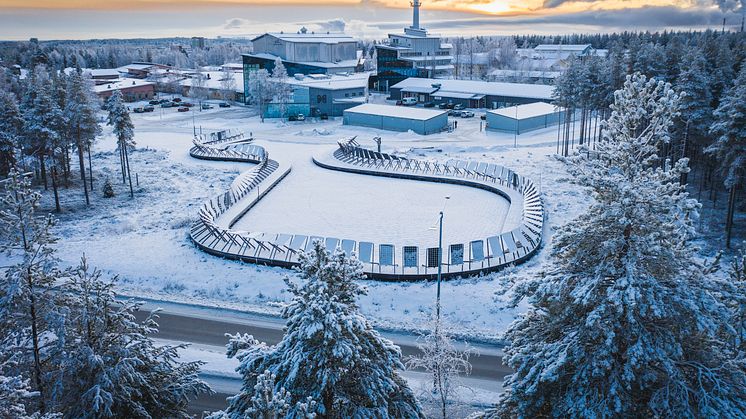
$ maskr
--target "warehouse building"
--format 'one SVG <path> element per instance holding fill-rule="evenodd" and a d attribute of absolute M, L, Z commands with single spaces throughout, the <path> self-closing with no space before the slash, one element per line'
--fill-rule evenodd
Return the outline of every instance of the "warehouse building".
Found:
<path fill-rule="evenodd" d="M 412 131 L 422 135 L 435 134 L 448 128 L 448 113 L 444 111 L 410 107 L 370 104 L 363 104 L 344 111 L 343 125 L 351 125 L 403 132 Z"/>
<path fill-rule="evenodd" d="M 445 103 L 459 104 L 471 108 L 484 108 L 495 109 L 507 106 L 539 102 L 551 102 L 554 86 L 514 83 L 505 83 L 465 80 L 409 78 L 392 86 L 390 90 L 391 98 L 397 100 L 408 97 L 414 97 L 421 103 L 432 102 L 436 104 Z"/>
<path fill-rule="evenodd" d="M 558 124 L 561 119 L 564 115 L 564 109 L 547 103 L 538 102 L 535 103 L 491 110 L 486 113 L 487 129 L 496 131 L 520 134 L 537 129 L 546 128 Z"/>
<path fill-rule="evenodd" d="M 288 78 L 286 82 L 292 89 L 291 99 L 284 107 L 274 101 L 267 103 L 264 109 L 264 118 L 273 118 L 286 117 L 300 114 L 313 117 L 334 117 L 343 116 L 343 111 L 367 102 L 368 98 L 368 81 L 370 72 L 341 75 L 317 74 L 305 75 L 297 74 L 293 77 Z M 285 115 L 281 115 L 281 109 L 285 108 Z M 246 94 L 251 94 L 247 90 Z"/>

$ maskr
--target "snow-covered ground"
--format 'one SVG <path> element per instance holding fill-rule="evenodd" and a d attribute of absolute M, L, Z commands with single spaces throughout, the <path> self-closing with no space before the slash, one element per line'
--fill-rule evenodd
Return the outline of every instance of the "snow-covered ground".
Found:
<path fill-rule="evenodd" d="M 355 136 L 365 146 L 374 147 L 373 136 L 383 137 L 383 149 L 431 159 L 465 158 L 499 163 L 535 180 L 541 187 L 548 216 L 544 243 L 550 242 L 552 229 L 570 220 L 587 206 L 589 198 L 575 187 L 562 181 L 567 175 L 562 163 L 555 160 L 556 127 L 520 135 L 515 149 L 513 135 L 480 132 L 480 118 L 460 119 L 456 132 L 426 136 L 343 126 L 340 119 L 321 122 L 311 121 L 287 123 L 269 120 L 262 124 L 251 110 L 237 107 L 180 114 L 170 108 L 150 114 L 133 114 L 138 149 L 131 158 L 132 169 L 139 179 L 135 200 L 130 200 L 121 181 L 113 137 L 107 128 L 95 147 L 94 166 L 96 181 L 92 207 L 85 209 L 79 186 L 63 191 L 63 211 L 57 229 L 60 239 L 58 256 L 64 264 L 73 265 L 84 252 L 90 264 L 120 277 L 120 292 L 131 295 L 264 312 L 278 312 L 278 304 L 287 300 L 282 279 L 293 271 L 223 260 L 198 251 L 188 239 L 188 227 L 204 199 L 225 189 L 236 175 L 251 166 L 245 164 L 201 161 L 188 156 L 193 131 L 239 130 L 254 135 L 274 159 L 292 161 L 297 170 L 240 223 L 252 228 L 274 226 L 289 233 L 330 234 L 377 241 L 390 237 L 428 237 L 446 195 L 453 196 L 446 208 L 445 232 L 448 237 L 468 239 L 474 236 L 472 229 L 498 227 L 507 204 L 485 192 L 452 186 L 329 172 L 311 165 L 310 156 L 332 150 L 338 140 Z M 483 277 L 454 280 L 442 285 L 443 311 L 467 335 L 490 337 L 498 336 L 524 307 L 511 310 L 495 292 L 500 290 L 500 278 L 508 275 L 529 276 L 539 275 L 548 254 L 546 245 L 533 259 L 521 266 Z M 435 283 L 388 283 L 368 281 L 369 294 L 360 301 L 363 312 L 381 326 L 393 328 L 419 328 L 435 297 Z M 115 183 L 117 197 L 102 199 L 101 186 L 106 175 Z M 51 193 L 45 197 L 45 208 L 52 209 Z M 357 234 L 360 227 L 370 234 Z"/>

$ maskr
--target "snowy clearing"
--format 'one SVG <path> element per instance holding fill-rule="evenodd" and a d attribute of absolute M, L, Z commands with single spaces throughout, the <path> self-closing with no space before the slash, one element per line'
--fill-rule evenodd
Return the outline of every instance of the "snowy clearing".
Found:
<path fill-rule="evenodd" d="M 236 175 L 252 166 L 247 164 L 199 161 L 188 156 L 193 131 L 191 114 L 164 113 L 164 115 L 133 115 L 138 149 L 130 159 L 140 181 L 134 200 L 130 200 L 123 185 L 117 183 L 118 161 L 109 129 L 98 141 L 94 162 L 96 184 L 91 208 L 82 206 L 82 192 L 74 185 L 63 192 L 63 211 L 57 231 L 60 237 L 58 256 L 64 264 L 74 265 L 85 252 L 90 264 L 120 276 L 120 292 L 129 295 L 275 314 L 286 299 L 282 279 L 293 271 L 227 261 L 202 253 L 188 240 L 188 227 L 203 200 L 226 189 Z M 426 136 L 341 126 L 341 119 L 322 122 L 285 123 L 271 120 L 263 123 L 248 109 L 236 107 L 193 112 L 197 130 L 212 131 L 231 129 L 252 133 L 274 158 L 288 159 L 296 166 L 311 165 L 310 156 L 331 150 L 339 140 L 357 135 L 362 146 L 373 147 L 372 137 L 379 134 L 383 139 L 383 151 L 444 160 L 451 158 L 473 159 L 501 164 L 533 179 L 541 188 L 547 213 L 544 248 L 526 264 L 484 277 L 453 280 L 443 284 L 443 313 L 467 335 L 485 338 L 496 338 L 525 307 L 506 308 L 502 297 L 494 295 L 500 288 L 500 278 L 508 275 L 530 277 L 540 273 L 546 258 L 553 226 L 561 225 L 586 208 L 589 198 L 575 187 L 562 181 L 567 176 L 562 163 L 554 159 L 556 131 L 548 128 L 518 137 L 518 148 L 513 148 L 513 135 L 480 132 L 480 119 L 462 119 L 456 132 Z M 246 223 L 286 223 L 283 227 L 296 234 L 308 219 L 324 228 L 334 226 L 343 236 L 344 230 L 375 216 L 369 225 L 393 224 L 390 234 L 380 229 L 380 237 L 401 236 L 429 235 L 446 194 L 454 197 L 446 208 L 445 234 L 469 236 L 468 229 L 492 219 L 501 211 L 500 201 L 485 192 L 442 185 L 427 185 L 421 189 L 418 182 L 332 173 L 316 167 L 313 178 L 286 179 L 289 191 L 282 191 L 282 184 L 266 198 L 266 207 L 258 206 Z M 418 329 L 435 298 L 435 283 L 385 283 L 366 280 L 370 293 L 360 301 L 363 312 L 380 326 L 396 329 Z M 109 200 L 101 198 L 102 177 L 111 176 L 118 196 Z M 312 211 L 319 196 L 332 200 L 333 212 Z M 278 209 L 294 197 L 302 205 L 299 210 L 282 214 Z M 53 209 L 51 193 L 45 196 L 45 209 Z M 391 197 L 388 205 L 379 205 L 382 194 Z M 417 185 L 404 193 L 398 185 Z M 403 222 L 402 213 L 412 214 L 410 222 Z M 356 195 L 354 205 L 351 196 L 344 196 L 336 190 Z M 293 197 L 292 188 L 300 195 Z"/>

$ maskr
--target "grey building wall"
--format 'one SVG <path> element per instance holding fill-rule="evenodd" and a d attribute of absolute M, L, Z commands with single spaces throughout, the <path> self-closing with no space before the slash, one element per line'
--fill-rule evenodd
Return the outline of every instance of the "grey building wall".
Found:
<path fill-rule="evenodd" d="M 312 114 L 315 108 L 318 115 L 325 114 L 329 116 L 342 116 L 344 110 L 358 105 L 362 102 L 340 103 L 334 103 L 340 100 L 367 97 L 367 88 L 363 87 L 346 89 L 332 90 L 322 89 L 315 87 L 310 87 L 309 91 Z"/>
<path fill-rule="evenodd" d="M 564 111 L 545 115 L 537 116 L 532 118 L 528 118 L 516 121 L 515 119 L 496 114 L 489 112 L 487 114 L 487 129 L 496 131 L 513 133 L 516 132 L 519 134 L 556 125 L 564 115 Z"/>
<path fill-rule="evenodd" d="M 527 104 L 545 101 L 543 99 L 506 96 L 486 95 L 484 99 L 484 106 L 489 109 L 495 109 L 518 104 Z M 448 98 L 434 99 L 438 95 L 437 91 L 431 95 L 429 94 L 417 94 L 418 99 L 424 98 L 421 102 L 433 101 L 436 105 L 443 102 L 448 103 L 461 104 L 464 106 L 469 107 L 473 104 L 467 99 Z M 390 96 L 392 100 L 402 100 L 402 95 L 401 88 L 390 88 Z M 472 92 L 476 94 L 481 94 L 481 92 Z"/>
<path fill-rule="evenodd" d="M 422 135 L 437 133 L 446 128 L 448 121 L 448 117 L 445 113 L 427 120 L 418 120 L 353 112 L 345 111 L 344 114 L 343 124 L 375 128 L 385 130 L 403 132 L 411 130 Z"/>

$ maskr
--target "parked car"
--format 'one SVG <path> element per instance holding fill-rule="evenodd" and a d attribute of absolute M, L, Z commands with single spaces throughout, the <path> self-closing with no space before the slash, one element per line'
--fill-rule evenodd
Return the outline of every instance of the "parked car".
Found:
<path fill-rule="evenodd" d="M 417 98 L 411 97 L 405 97 L 407 98 L 403 98 L 402 101 L 401 101 L 404 106 L 413 106 L 417 104 Z"/>
<path fill-rule="evenodd" d="M 205 110 L 213 109 L 213 106 L 209 104 L 202 104 L 201 107 L 204 111 Z"/>
<path fill-rule="evenodd" d="M 162 99 L 158 101 L 158 105 L 159 104 L 171 103 L 171 101 L 167 99 Z"/>
<path fill-rule="evenodd" d="M 182 99 L 180 98 L 173 98 L 172 100 L 173 102 L 178 103 L 182 101 Z"/>
<path fill-rule="evenodd" d="M 305 121 L 305 119 L 306 119 L 304 114 L 298 114 L 297 117 L 297 121 Z"/>
<path fill-rule="evenodd" d="M 451 102 L 447 102 L 449 103 L 446 103 L 445 108 L 448 109 L 454 109 L 455 105 Z"/>
<path fill-rule="evenodd" d="M 463 110 L 466 108 L 461 104 L 457 104 L 453 106 L 453 109 L 456 110 Z"/>
<path fill-rule="evenodd" d="M 471 118 L 475 116 L 474 112 L 473 111 L 463 110 L 465 111 L 461 111 L 460 116 L 463 118 Z"/>
<path fill-rule="evenodd" d="M 183 102 L 179 105 L 182 106 L 188 107 L 190 108 L 196 105 L 192 104 L 194 103 L 187 102 Z"/>
<path fill-rule="evenodd" d="M 447 108 L 447 104 L 444 102 L 442 102 L 438 104 L 438 108 L 441 109 L 445 109 Z"/>
<path fill-rule="evenodd" d="M 320 115 L 320 120 L 328 120 L 329 118 L 328 114 L 323 113 L 323 114 Z"/>
<path fill-rule="evenodd" d="M 144 109 L 144 112 L 154 112 L 155 108 L 156 107 L 152 106 L 148 105 L 150 106 L 146 106 L 142 109 Z"/>
<path fill-rule="evenodd" d="M 232 106 L 229 103 L 225 102 L 220 102 L 219 105 L 220 108 L 229 108 Z"/>
<path fill-rule="evenodd" d="M 136 113 L 144 113 L 145 111 L 143 107 L 137 107 L 133 109 L 133 112 Z"/>
<path fill-rule="evenodd" d="M 171 102 L 168 102 L 160 104 L 161 108 L 170 108 L 176 106 L 176 105 Z"/>
<path fill-rule="evenodd" d="M 157 105 L 161 104 L 161 101 L 157 100 L 151 100 L 150 102 L 149 100 L 149 105 Z"/>
<path fill-rule="evenodd" d="M 450 109 L 448 112 L 448 116 L 460 116 L 460 111 L 454 110 L 455 109 Z"/>
<path fill-rule="evenodd" d="M 397 106 L 403 106 L 403 102 L 401 100 L 397 100 L 395 104 Z"/>
<path fill-rule="evenodd" d="M 305 115 L 303 114 L 298 114 L 296 115 L 291 115 L 288 117 L 288 121 L 305 121 Z"/>
<path fill-rule="evenodd" d="M 189 112 L 189 107 L 179 107 L 178 110 L 178 112 Z"/>
<path fill-rule="evenodd" d="M 423 107 L 427 108 L 431 108 L 435 107 L 435 103 L 431 101 L 423 104 Z"/>

